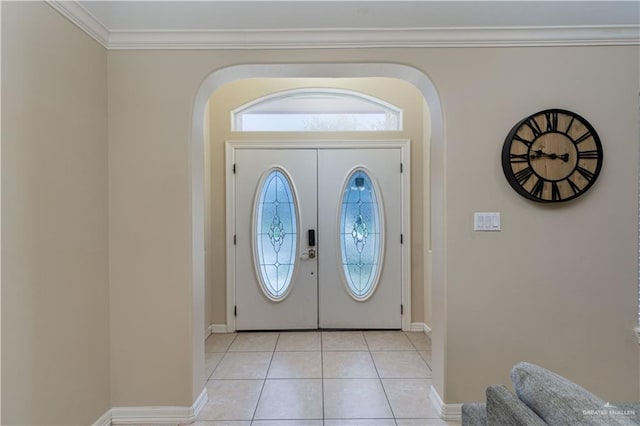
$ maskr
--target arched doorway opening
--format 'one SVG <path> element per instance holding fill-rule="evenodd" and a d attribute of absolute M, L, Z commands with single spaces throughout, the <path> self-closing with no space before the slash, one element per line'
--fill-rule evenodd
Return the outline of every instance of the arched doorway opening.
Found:
<path fill-rule="evenodd" d="M 424 249 L 421 254 L 426 269 L 431 273 L 432 327 L 432 338 L 434 342 L 433 365 L 433 384 L 439 395 L 444 394 L 444 361 L 445 321 L 444 308 L 445 294 L 443 274 L 444 264 L 444 175 L 443 124 L 441 106 L 437 91 L 429 78 L 421 71 L 405 65 L 381 63 L 357 63 L 353 64 L 289 64 L 237 65 L 214 71 L 203 82 L 198 90 L 194 101 L 191 143 L 192 194 L 191 198 L 192 218 L 192 317 L 193 324 L 192 348 L 194 395 L 198 395 L 202 387 L 202 378 L 204 369 L 202 331 L 204 320 L 204 206 L 204 169 L 202 159 L 204 155 L 204 114 L 211 94 L 224 85 L 234 81 L 252 78 L 345 78 L 384 77 L 400 79 L 412 84 L 421 92 L 429 108 L 430 133 L 429 149 L 424 151 L 423 161 L 430 171 L 425 177 L 424 187 L 429 189 L 428 203 L 429 223 L 424 226 L 430 229 L 429 240 L 424 242 Z"/>

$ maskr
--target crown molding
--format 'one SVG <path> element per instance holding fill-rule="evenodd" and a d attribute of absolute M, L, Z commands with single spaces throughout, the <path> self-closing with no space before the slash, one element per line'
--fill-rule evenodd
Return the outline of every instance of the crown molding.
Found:
<path fill-rule="evenodd" d="M 533 27 L 395 28 L 287 29 L 283 30 L 267 29 L 227 30 L 174 30 L 158 31 L 136 30 L 127 31 L 117 30 L 110 31 L 77 1 L 47 0 L 50 5 L 106 48 L 112 50 L 167 49 L 220 49 L 224 50 L 263 49 L 381 48 L 458 47 L 496 47 L 640 45 L 640 25 L 603 26 Z"/>
<path fill-rule="evenodd" d="M 110 48 L 109 43 L 110 33 L 108 29 L 80 4 L 76 1 L 50 0 L 45 0 L 49 5 L 81 29 L 105 48 Z"/>
<path fill-rule="evenodd" d="M 232 49 L 236 50 L 249 49 L 339 48 L 430 47 L 507 47 L 530 46 L 574 46 L 597 45 L 640 45 L 640 26 L 592 27 L 533 27 L 469 28 L 389 29 L 317 29 L 214 31 L 114 31 L 110 33 L 109 48 L 121 50 L 138 49 Z"/>

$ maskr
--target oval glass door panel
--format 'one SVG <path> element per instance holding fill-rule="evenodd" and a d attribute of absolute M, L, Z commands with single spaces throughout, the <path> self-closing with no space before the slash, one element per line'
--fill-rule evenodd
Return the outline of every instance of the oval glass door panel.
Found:
<path fill-rule="evenodd" d="M 376 189 L 371 178 L 364 169 L 355 169 L 348 178 L 343 191 L 340 216 L 340 243 L 343 271 L 347 289 L 353 298 L 359 301 L 364 301 L 372 295 L 376 287 L 382 262 L 383 233 L 382 224 L 382 210 Z"/>
<path fill-rule="evenodd" d="M 259 189 L 254 211 L 254 230 L 255 248 L 254 257 L 260 285 L 266 296 L 273 301 L 279 301 L 284 299 L 290 290 L 296 260 L 297 246 L 297 202 L 290 179 L 283 170 L 276 168 L 267 172 Z"/>

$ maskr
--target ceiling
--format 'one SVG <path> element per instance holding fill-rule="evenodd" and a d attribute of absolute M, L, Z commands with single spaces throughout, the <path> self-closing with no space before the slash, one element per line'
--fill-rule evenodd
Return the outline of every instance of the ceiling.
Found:
<path fill-rule="evenodd" d="M 568 1 L 562 2 L 528 1 L 302 1 L 237 1 L 80 1 L 79 3 L 111 31 L 134 30 L 208 30 L 251 29 L 352 28 L 422 28 L 447 27 L 557 26 L 614 25 L 639 23 L 638 2 L 588 2 Z"/>
<path fill-rule="evenodd" d="M 300 43 L 314 44 L 306 47 L 351 47 L 354 42 L 412 46 L 429 41 L 461 42 L 472 43 L 490 37 L 518 43 L 529 33 L 532 40 L 574 38 L 597 40 L 633 39 L 636 45 L 640 39 L 640 1 L 358 1 L 267 1 L 223 1 L 209 0 L 205 1 L 49 1 L 52 5 L 108 48 L 159 48 L 163 42 L 165 48 L 196 47 L 243 48 L 268 47 L 275 42 L 301 48 Z"/>

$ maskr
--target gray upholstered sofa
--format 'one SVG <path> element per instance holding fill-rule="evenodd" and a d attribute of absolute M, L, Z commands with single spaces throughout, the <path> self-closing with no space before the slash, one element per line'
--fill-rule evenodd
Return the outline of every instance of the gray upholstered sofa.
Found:
<path fill-rule="evenodd" d="M 525 426 L 552 425 L 605 425 L 609 426 L 622 425 L 640 425 L 640 403 L 610 403 L 602 400 L 585 389 L 567 379 L 537 365 L 521 362 L 514 366 L 511 371 L 511 377 L 515 390 L 515 394 L 503 385 L 490 385 L 486 391 L 486 403 L 478 403 L 462 404 L 462 426 L 521 425 Z"/>

